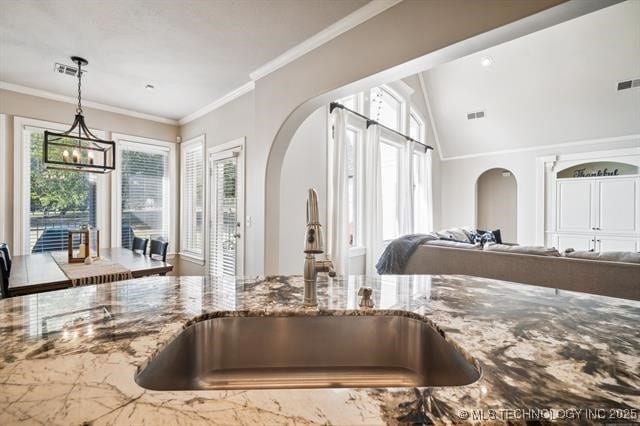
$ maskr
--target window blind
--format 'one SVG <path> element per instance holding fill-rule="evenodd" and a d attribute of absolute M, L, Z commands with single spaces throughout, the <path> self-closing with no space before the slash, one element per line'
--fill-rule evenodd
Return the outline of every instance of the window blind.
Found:
<path fill-rule="evenodd" d="M 189 145 L 185 144 L 182 151 L 182 206 L 181 229 L 181 252 L 199 258 L 204 258 L 203 253 L 204 188 L 203 181 L 203 144 L 199 141 Z"/>
<path fill-rule="evenodd" d="M 169 159 L 169 150 L 165 148 L 126 142 L 121 148 L 120 154 L 121 174 L 121 185 L 120 189 L 121 201 L 121 241 L 123 247 L 130 248 L 133 237 L 161 239 L 167 241 L 169 232 Z"/>
<path fill-rule="evenodd" d="M 212 223 L 210 229 L 210 242 L 209 265 L 210 274 L 219 276 L 226 275 L 236 275 L 238 227 L 237 206 L 238 202 L 237 195 L 237 156 L 212 161 L 213 163 L 212 171 L 213 199 Z"/>

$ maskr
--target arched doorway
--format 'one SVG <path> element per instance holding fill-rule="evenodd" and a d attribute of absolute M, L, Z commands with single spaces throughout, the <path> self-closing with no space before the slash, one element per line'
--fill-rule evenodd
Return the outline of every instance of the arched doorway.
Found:
<path fill-rule="evenodd" d="M 476 184 L 476 195 L 477 199 L 476 208 L 476 218 L 477 228 L 485 230 L 492 230 L 501 229 L 502 241 L 512 243 L 517 243 L 517 183 L 515 177 L 511 171 L 500 168 L 495 168 L 483 172 L 478 178 Z"/>

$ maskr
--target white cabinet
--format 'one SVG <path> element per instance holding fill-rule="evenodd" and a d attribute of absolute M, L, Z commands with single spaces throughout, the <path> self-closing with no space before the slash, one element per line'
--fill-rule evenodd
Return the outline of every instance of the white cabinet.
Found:
<path fill-rule="evenodd" d="M 555 205 L 556 229 L 550 233 L 552 243 L 561 251 L 571 247 L 577 250 L 610 251 L 640 251 L 640 178 L 637 174 L 630 176 L 615 176 L 609 177 L 557 179 Z"/>
<path fill-rule="evenodd" d="M 587 181 L 571 180 L 558 182 L 558 188 L 557 192 L 558 200 L 558 231 L 580 231 L 589 230 L 594 227 L 593 212 L 593 197 L 594 187 L 593 182 Z"/>
<path fill-rule="evenodd" d="M 553 244 L 558 250 L 562 252 L 568 248 L 572 248 L 579 251 L 588 251 L 593 249 L 595 237 L 594 236 L 578 235 L 557 235 L 557 242 Z"/>
<path fill-rule="evenodd" d="M 596 192 L 598 195 L 598 203 L 596 211 L 599 217 L 596 218 L 596 227 L 598 231 L 605 232 L 619 232 L 630 233 L 637 232 L 636 226 L 637 208 L 637 194 L 636 187 L 639 182 L 635 179 L 626 179 L 596 180 Z"/>
<path fill-rule="evenodd" d="M 639 250 L 637 241 L 631 238 L 608 236 L 597 236 L 596 239 L 596 251 L 602 252 L 607 251 L 635 251 Z"/>

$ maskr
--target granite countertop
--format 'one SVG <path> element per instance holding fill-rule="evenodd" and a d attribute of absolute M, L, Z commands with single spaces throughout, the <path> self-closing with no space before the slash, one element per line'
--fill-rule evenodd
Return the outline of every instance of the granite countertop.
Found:
<path fill-rule="evenodd" d="M 597 421 L 612 420 L 639 421 L 640 397 L 640 302 L 609 298 L 463 276 L 348 277 L 319 281 L 319 310 L 328 314 L 358 314 L 356 291 L 362 284 L 373 287 L 376 307 L 371 314 L 383 314 L 389 310 L 411 312 L 434 324 L 446 337 L 481 365 L 483 376 L 469 386 L 428 388 L 205 391 L 152 391 L 139 387 L 133 374 L 193 320 L 227 312 L 232 315 L 274 315 L 301 314 L 303 278 L 277 276 L 264 278 L 151 277 L 117 283 L 89 286 L 0 300 L 0 424 L 183 424 L 206 423 L 233 424 L 378 424 L 406 422 L 452 422 L 486 420 L 556 419 Z"/>

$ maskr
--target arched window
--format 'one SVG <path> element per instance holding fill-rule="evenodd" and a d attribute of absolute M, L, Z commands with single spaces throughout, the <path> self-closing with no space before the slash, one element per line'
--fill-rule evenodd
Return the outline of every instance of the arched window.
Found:
<path fill-rule="evenodd" d="M 424 125 L 422 120 L 414 110 L 412 109 L 409 116 L 409 136 L 416 140 L 424 143 L 423 138 L 424 140 L 423 132 L 424 134 Z"/>
<path fill-rule="evenodd" d="M 398 131 L 402 131 L 402 126 L 403 122 L 402 115 L 402 101 L 397 97 L 388 89 L 384 87 L 376 87 L 371 90 L 370 109 L 370 116 L 371 118 L 388 127 Z"/>

